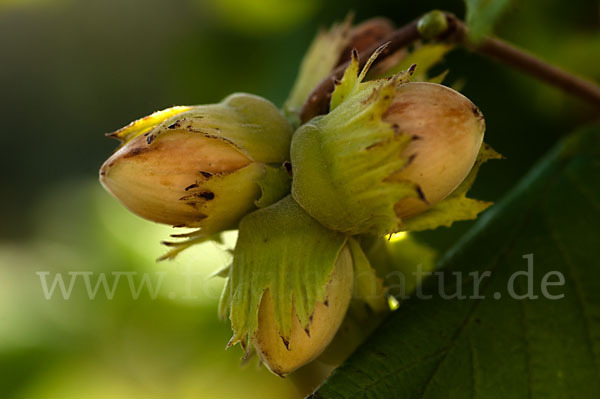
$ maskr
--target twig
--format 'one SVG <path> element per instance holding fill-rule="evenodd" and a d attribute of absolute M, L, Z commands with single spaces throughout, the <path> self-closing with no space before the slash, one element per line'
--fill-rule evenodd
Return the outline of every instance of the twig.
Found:
<path fill-rule="evenodd" d="M 481 42 L 473 44 L 468 41 L 467 34 L 467 26 L 453 14 L 445 13 L 449 24 L 449 30 L 454 30 L 454 40 L 475 52 L 487 56 L 521 71 L 571 94 L 576 96 L 600 108 L 600 87 L 594 83 L 576 76 L 542 60 L 517 47 L 497 38 L 484 38 Z"/>
<path fill-rule="evenodd" d="M 576 76 L 543 61 L 536 57 L 525 52 L 498 39 L 490 38 L 477 48 L 477 52 L 483 54 L 500 61 L 505 64 L 509 65 L 560 89 L 567 93 L 572 94 L 600 108 L 600 87 L 591 82 Z"/>
<path fill-rule="evenodd" d="M 504 41 L 494 38 L 484 38 L 481 42 L 474 44 L 468 40 L 467 29 L 466 25 L 451 13 L 445 13 L 448 24 L 446 29 L 435 40 L 458 43 L 473 51 L 497 60 L 582 99 L 595 106 L 600 108 L 600 87 L 594 83 L 571 74 L 544 61 Z M 328 110 L 330 97 L 335 85 L 335 80 L 341 78 L 349 63 L 346 63 L 338 67 L 314 89 L 301 110 L 300 117 L 303 123 L 318 115 L 325 114 Z M 396 31 L 359 56 L 360 68 L 369 59 L 373 52 L 383 44 L 388 43 L 387 47 L 375 62 L 380 62 L 400 48 L 406 47 L 413 42 L 422 38 L 417 27 L 419 20 L 415 20 Z"/>
<path fill-rule="evenodd" d="M 350 61 L 338 66 L 328 77 L 324 79 L 315 87 L 300 111 L 300 117 L 302 124 L 316 116 L 328 112 L 330 96 L 334 89 L 335 85 L 335 80 L 341 79 Z M 385 43 L 389 43 L 376 60 L 374 61 L 373 66 L 395 52 L 397 50 L 406 46 L 419 39 L 420 35 L 417 28 L 418 20 L 416 20 L 395 31 L 380 42 L 370 48 L 362 54 L 359 54 L 359 67 L 362 68 L 373 53 Z"/>

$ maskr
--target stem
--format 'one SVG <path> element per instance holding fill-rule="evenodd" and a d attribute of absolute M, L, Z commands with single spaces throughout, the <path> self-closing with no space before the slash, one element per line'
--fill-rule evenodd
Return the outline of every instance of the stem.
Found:
<path fill-rule="evenodd" d="M 350 62 L 350 61 L 340 65 L 326 78 L 321 81 L 313 90 L 300 111 L 300 118 L 302 124 L 314 117 L 328 112 L 330 98 L 335 86 L 335 81 L 341 79 Z M 359 54 L 359 68 L 362 68 L 373 53 L 384 44 L 388 43 L 387 47 L 383 50 L 379 57 L 373 62 L 373 66 L 382 61 L 397 50 L 406 46 L 419 39 L 420 35 L 417 28 L 418 20 L 416 20 L 395 31 L 380 42 L 371 47 L 362 54 L 364 55 Z"/>
<path fill-rule="evenodd" d="M 466 25 L 452 14 L 445 13 L 448 24 L 447 30 L 436 38 L 440 41 L 448 41 L 460 44 L 473 51 L 494 59 L 530 75 L 538 79 L 576 96 L 596 107 L 600 108 L 600 87 L 593 82 L 577 77 L 532 55 L 506 42 L 496 38 L 485 38 L 480 42 L 475 44 L 468 41 Z M 335 87 L 335 80 L 340 79 L 349 63 L 345 63 L 336 68 L 328 77 L 320 82 L 309 96 L 300 113 L 301 122 L 305 123 L 313 117 L 328 112 L 329 102 L 332 93 Z M 377 48 L 384 44 L 388 43 L 387 47 L 373 64 L 380 62 L 397 50 L 410 44 L 422 38 L 417 27 L 419 20 L 415 20 L 394 32 L 383 40 L 367 50 L 363 56 L 359 56 L 359 63 L 361 68 Z"/>
<path fill-rule="evenodd" d="M 558 88 L 565 92 L 576 96 L 600 108 L 600 87 L 589 81 L 573 75 L 557 67 L 543 61 L 538 58 L 523 51 L 507 43 L 497 39 L 491 38 L 485 41 L 477 48 L 477 52 L 498 60 L 521 71 Z"/>
<path fill-rule="evenodd" d="M 499 61 L 560 89 L 565 92 L 581 98 L 596 107 L 600 107 L 600 87 L 594 83 L 576 76 L 557 67 L 517 47 L 497 38 L 485 38 L 479 43 L 473 44 L 468 41 L 466 25 L 452 14 L 445 13 L 449 24 L 449 30 L 454 30 L 453 37 L 455 41 L 476 52 Z"/>

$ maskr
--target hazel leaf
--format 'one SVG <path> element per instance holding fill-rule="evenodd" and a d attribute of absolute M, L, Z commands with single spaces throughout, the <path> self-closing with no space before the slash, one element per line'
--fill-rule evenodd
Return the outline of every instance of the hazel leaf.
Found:
<path fill-rule="evenodd" d="M 513 0 L 464 0 L 466 5 L 466 21 L 469 28 L 469 36 L 473 41 L 478 41 L 488 34 L 492 32 L 494 26 L 497 21 L 506 11 L 511 4 Z"/>
<path fill-rule="evenodd" d="M 600 226 L 597 221 L 600 210 L 600 186 L 595 183 L 600 172 L 600 125 L 596 124 L 564 139 L 483 218 L 479 219 L 473 227 L 441 261 L 437 273 L 424 281 L 421 292 L 432 297 L 426 301 L 412 296 L 339 368 L 326 381 L 311 398 L 493 398 L 600 398 L 600 297 L 599 292 Z M 459 292 L 461 297 L 447 298 Z"/>

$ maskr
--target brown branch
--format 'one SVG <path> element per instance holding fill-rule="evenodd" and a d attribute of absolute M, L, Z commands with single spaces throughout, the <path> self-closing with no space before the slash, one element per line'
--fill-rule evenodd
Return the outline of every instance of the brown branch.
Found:
<path fill-rule="evenodd" d="M 335 80 L 341 79 L 345 70 L 349 64 L 349 60 L 347 62 L 338 66 L 328 77 L 324 79 L 315 87 L 300 111 L 300 118 L 302 123 L 306 122 L 314 117 L 328 112 L 330 98 L 335 86 Z M 380 42 L 371 47 L 362 54 L 359 54 L 359 67 L 362 68 L 373 53 L 385 43 L 389 43 L 373 64 L 380 62 L 395 51 L 408 45 L 420 38 L 417 26 L 418 20 L 416 20 L 395 31 Z"/>
<path fill-rule="evenodd" d="M 589 81 L 571 74 L 517 48 L 507 43 L 497 39 L 491 38 L 484 41 L 481 45 L 476 48 L 477 52 L 488 56 L 522 71 L 523 72 L 558 88 L 567 93 L 572 94 L 600 108 L 600 87 Z"/>
<path fill-rule="evenodd" d="M 435 40 L 459 43 L 473 51 L 487 56 L 510 66 L 582 99 L 595 106 L 600 108 L 600 88 L 597 84 L 573 75 L 538 58 L 508 43 L 496 38 L 486 38 L 476 44 L 469 42 L 467 34 L 467 28 L 463 22 L 450 13 L 445 13 L 448 24 L 447 30 L 440 35 Z M 303 123 L 318 115 L 328 112 L 330 96 L 335 86 L 334 81 L 341 78 L 349 63 L 345 63 L 337 68 L 313 90 L 301 110 L 300 118 Z M 378 58 L 376 63 L 384 60 L 387 56 L 421 38 L 417 26 L 419 20 L 416 20 L 397 30 L 381 42 L 373 46 L 358 57 L 361 68 L 377 48 L 386 43 L 389 45 Z"/>
<path fill-rule="evenodd" d="M 600 108 L 600 87 L 594 83 L 576 76 L 542 60 L 517 47 L 497 38 L 486 38 L 475 44 L 469 42 L 467 36 L 467 28 L 464 23 L 452 14 L 446 13 L 447 20 L 449 24 L 449 30 L 454 30 L 452 39 L 473 51 L 494 59 L 558 88 L 565 92 L 577 96 L 595 106 Z"/>

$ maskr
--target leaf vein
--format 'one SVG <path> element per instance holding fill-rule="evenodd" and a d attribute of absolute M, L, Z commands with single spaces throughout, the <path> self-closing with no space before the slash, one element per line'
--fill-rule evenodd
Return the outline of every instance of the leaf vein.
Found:
<path fill-rule="evenodd" d="M 558 231 L 554 225 L 550 220 L 550 218 L 546 203 L 544 203 L 544 218 L 552 240 L 556 245 L 560 254 L 563 259 L 566 266 L 566 269 L 573 284 L 575 295 L 583 316 L 584 327 L 591 352 L 592 358 L 598 374 L 600 375 L 600 360 L 599 349 L 595 343 L 591 330 L 591 322 L 592 322 L 589 310 L 589 306 L 585 299 L 579 278 L 576 274 L 572 259 L 559 236 Z"/>
<path fill-rule="evenodd" d="M 584 198 L 591 204 L 593 209 L 597 212 L 600 212 L 600 204 L 583 184 L 579 180 L 572 172 L 568 171 L 566 174 L 568 180 L 571 184 L 581 195 Z"/>
<path fill-rule="evenodd" d="M 531 361 L 531 349 L 530 334 L 529 329 L 527 323 L 527 314 L 525 308 L 525 300 L 522 299 L 518 301 L 520 305 L 521 321 L 522 331 L 526 349 L 525 351 L 527 374 L 527 378 L 528 398 L 531 399 L 533 396 L 532 366 Z M 520 281 L 519 286 L 522 290 L 522 284 Z"/>

